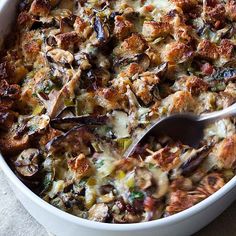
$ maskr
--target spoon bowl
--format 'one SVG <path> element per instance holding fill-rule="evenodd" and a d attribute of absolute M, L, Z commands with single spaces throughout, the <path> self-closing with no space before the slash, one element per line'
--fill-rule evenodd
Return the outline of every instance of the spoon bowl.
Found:
<path fill-rule="evenodd" d="M 217 120 L 236 115 L 236 103 L 222 110 L 216 112 L 212 112 L 207 114 L 204 114 L 200 116 L 189 113 L 184 113 L 171 115 L 157 120 L 150 125 L 142 134 L 135 138 L 131 145 L 129 147 L 124 154 L 125 158 L 129 156 L 133 153 L 135 149 L 138 144 L 149 136 L 152 136 L 157 138 L 164 135 L 169 137 L 176 141 L 180 141 L 184 144 L 188 145 L 195 148 L 198 148 L 204 134 L 204 130 L 207 125 L 216 121 Z"/>

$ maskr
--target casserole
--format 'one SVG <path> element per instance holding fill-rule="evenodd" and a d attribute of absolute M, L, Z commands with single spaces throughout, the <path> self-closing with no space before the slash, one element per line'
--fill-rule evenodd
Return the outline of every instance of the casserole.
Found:
<path fill-rule="evenodd" d="M 92 234 L 92 228 L 98 227 L 98 231 L 95 233 L 102 234 L 105 232 L 101 231 L 105 229 L 112 232 L 109 232 L 114 235 L 118 235 L 122 231 L 125 236 L 130 231 L 137 231 L 137 234 L 141 235 L 145 232 L 145 233 L 149 232 L 149 235 L 154 235 L 157 230 L 160 235 L 171 234 L 169 233 L 177 232 L 177 229 L 181 229 L 184 226 L 185 231 L 181 230 L 178 234 L 182 235 L 191 233 L 198 228 L 188 227 L 187 226 L 188 223 L 200 221 L 198 227 L 204 224 L 200 220 L 199 215 L 189 211 L 192 209 L 186 211 L 178 214 L 174 217 L 169 218 L 158 221 L 160 222 L 143 223 L 139 225 L 117 226 L 108 225 L 104 225 L 96 223 L 90 222 L 80 219 L 76 219 L 72 216 L 68 216 L 66 213 L 58 212 L 58 210 L 48 206 L 46 207 L 47 203 L 42 203 L 41 200 L 38 203 L 45 205 L 45 207 L 51 213 L 55 211 L 56 215 L 53 224 L 51 221 L 52 226 L 48 226 L 47 223 L 42 221 L 47 218 L 42 215 L 38 209 L 38 214 L 32 209 L 37 206 L 36 204 L 33 208 L 31 207 L 35 204 L 29 200 L 28 204 L 28 208 L 34 217 L 35 215 L 37 220 L 47 227 L 51 232 L 55 232 L 58 235 L 66 235 L 77 231 L 77 225 L 73 225 L 77 220 L 79 225 L 85 223 L 88 227 L 81 228 L 81 233 L 84 229 L 84 235 L 90 231 Z M 220 198 L 223 193 L 232 188 L 234 180 L 225 185 L 221 190 L 205 201 L 195 207 L 193 207 L 194 209 L 198 206 L 198 209 L 201 209 L 200 206 L 204 206 L 208 200 L 209 207 L 204 211 L 212 211 L 211 214 L 209 212 L 209 219 L 210 221 L 210 216 L 214 217 L 213 216 L 218 213 L 223 209 L 224 204 L 216 210 L 218 210 L 216 213 L 212 208 L 213 204 L 210 204 L 209 199 L 216 198 Z M 59 223 L 60 217 L 56 218 L 59 215 L 65 216 L 65 219 L 68 225 L 64 227 L 62 232 L 59 226 L 58 228 L 56 223 Z M 234 191 L 230 191 L 230 194 L 225 194 L 224 198 L 227 205 L 231 202 Z M 23 205 L 25 201 L 22 197 L 20 191 L 17 191 L 17 194 L 23 203 Z M 175 224 L 174 221 L 182 220 L 183 225 Z M 3 160 L 1 160 L 3 166 L 3 170 L 7 168 Z M 10 8 L 6 8 L 7 6 L 7 2 L 6 5 L 3 5 L 3 9 L 8 9 L 10 12 Z M 189 215 L 194 214 L 191 218 L 184 220 Z M 72 222 L 68 222 L 69 218 L 74 219 L 72 225 Z M 29 196 L 33 196 L 33 194 L 29 192 Z M 5 10 L 4 13 L 8 13 Z M 187 212 L 191 212 L 188 215 Z M 182 213 L 186 213 L 185 216 Z M 201 217 L 201 220 L 205 219 Z M 220 200 L 223 201 L 223 198 Z M 10 175 L 8 171 L 9 177 Z M 19 185 L 19 180 L 18 183 Z M 38 197 L 33 197 L 36 198 Z M 181 215 L 182 214 L 182 218 Z"/>

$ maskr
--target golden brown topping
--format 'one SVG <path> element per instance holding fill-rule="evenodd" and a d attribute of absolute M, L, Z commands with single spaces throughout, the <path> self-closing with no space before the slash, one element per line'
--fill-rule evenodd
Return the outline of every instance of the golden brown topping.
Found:
<path fill-rule="evenodd" d="M 189 92 L 194 95 L 198 95 L 202 92 L 207 91 L 208 87 L 208 84 L 202 79 L 198 77 L 194 76 L 190 76 L 186 78 L 183 79 L 186 79 L 186 87 Z"/>
<path fill-rule="evenodd" d="M 200 42 L 197 49 L 199 55 L 204 58 L 207 59 L 215 60 L 218 59 L 219 55 L 217 46 L 216 44 L 211 42 L 207 40 L 204 40 Z"/>
<path fill-rule="evenodd" d="M 235 0 L 227 0 L 226 3 L 225 7 L 226 11 L 226 14 L 229 19 L 233 21 L 235 21 L 236 19 L 236 4 Z"/>
<path fill-rule="evenodd" d="M 133 23 L 125 19 L 125 17 L 121 16 L 116 16 L 115 18 L 115 22 L 114 33 L 116 36 L 118 38 L 122 40 L 123 39 L 130 35 L 134 27 Z"/>
<path fill-rule="evenodd" d="M 138 74 L 142 72 L 143 72 L 143 70 L 142 66 L 137 63 L 131 63 L 126 69 L 126 70 L 121 72 L 120 75 L 122 77 L 131 77 L 136 74 Z"/>
<path fill-rule="evenodd" d="M 90 35 L 92 32 L 92 28 L 88 22 L 84 21 L 81 17 L 77 16 L 74 24 L 74 28 L 76 32 L 79 36 L 84 38 L 87 39 Z"/>
<path fill-rule="evenodd" d="M 141 35 L 137 34 L 132 34 L 132 36 L 128 38 L 122 43 L 122 47 L 125 52 L 127 50 L 128 52 L 135 53 L 142 53 L 146 48 L 146 42 L 142 37 Z"/>
<path fill-rule="evenodd" d="M 32 16 L 28 13 L 26 12 L 21 12 L 18 17 L 17 20 L 18 24 L 22 27 L 26 27 L 30 28 L 32 26 L 33 22 Z"/>
<path fill-rule="evenodd" d="M 180 162 L 179 156 L 180 154 L 180 149 L 176 148 L 178 147 L 172 149 L 171 147 L 165 146 L 167 147 L 163 148 L 152 154 L 152 158 L 158 165 L 164 171 L 168 171 L 175 168 Z"/>
<path fill-rule="evenodd" d="M 146 72 L 142 74 L 141 74 L 139 78 L 135 80 L 134 81 L 131 87 L 136 95 L 141 98 L 142 101 L 146 104 L 150 103 L 152 101 L 153 97 L 152 90 L 153 86 L 159 83 L 160 79 L 154 74 L 148 73 L 150 72 Z"/>
<path fill-rule="evenodd" d="M 225 14 L 225 8 L 223 4 L 217 3 L 217 1 L 213 1 L 209 0 L 211 1 L 206 1 L 206 3 L 203 10 L 204 14 L 204 18 L 206 21 L 206 22 L 211 24 L 217 29 L 218 29 L 223 26 L 224 22 Z"/>
<path fill-rule="evenodd" d="M 227 59 L 228 59 L 232 58 L 234 49 L 234 45 L 232 44 L 230 40 L 226 39 L 223 39 L 220 43 L 219 50 L 219 54 L 223 57 Z"/>
<path fill-rule="evenodd" d="M 144 36 L 144 37 L 148 39 L 151 38 L 151 39 L 167 35 L 168 34 L 169 34 L 171 29 L 169 23 L 165 22 L 146 21 L 145 21 L 143 25 L 143 28 L 142 33 Z"/>
<path fill-rule="evenodd" d="M 223 179 L 221 174 L 217 173 L 212 173 L 204 177 L 200 183 L 199 187 L 197 187 L 196 191 L 202 193 L 200 194 L 205 194 L 206 196 L 207 197 L 211 195 L 221 188 L 225 185 L 225 183 L 224 179 Z"/>
<path fill-rule="evenodd" d="M 99 203 L 94 205 L 93 205 L 89 211 L 89 219 L 95 221 L 101 222 L 105 222 L 109 215 L 108 209 L 109 210 L 107 205 L 103 203 Z"/>
<path fill-rule="evenodd" d="M 185 191 L 180 190 L 176 190 L 171 192 L 170 195 L 167 207 L 166 206 L 166 211 L 167 215 L 171 215 L 182 211 L 191 207 L 201 200 Z"/>
<path fill-rule="evenodd" d="M 29 137 L 28 135 L 24 135 L 24 136 L 20 138 L 16 138 L 14 133 L 13 131 L 9 131 L 9 132 L 3 135 L 2 134 L 0 138 L 0 142 L 1 152 L 5 155 L 9 155 L 16 154 L 25 149 L 29 147 Z"/>
<path fill-rule="evenodd" d="M 199 149 L 195 149 L 166 137 L 148 137 L 144 142 L 139 144 L 131 156 L 123 159 L 123 153 L 137 136 L 156 120 L 174 113 L 190 112 L 200 114 L 225 108 L 236 101 L 235 36 L 236 5 L 235 0 L 156 0 L 115 0 L 20 0 L 16 26 L 0 54 L 0 150 L 10 161 L 19 177 L 28 184 L 36 187 L 37 192 L 52 205 L 77 216 L 101 222 L 118 223 L 133 223 L 158 219 L 185 210 L 214 193 L 235 175 L 236 165 L 236 139 L 234 119 L 224 119 L 207 128 Z"/>
<path fill-rule="evenodd" d="M 93 170 L 90 163 L 88 159 L 87 160 L 84 154 L 80 154 L 79 156 L 73 159 L 68 161 L 68 165 L 71 171 L 75 174 L 75 178 L 81 178 L 85 176 L 91 175 L 91 174 Z"/>
<path fill-rule="evenodd" d="M 42 42 L 39 38 L 37 40 L 36 35 L 37 34 L 33 31 L 28 31 L 30 32 L 26 32 L 23 36 L 22 42 L 22 46 L 24 58 L 27 63 L 31 63 L 33 64 L 36 60 L 36 59 L 40 52 L 41 48 Z"/>
<path fill-rule="evenodd" d="M 195 6 L 199 3 L 198 2 L 197 0 L 171 0 L 175 5 L 186 11 L 189 10 L 191 10 L 191 8 L 197 7 Z"/>
<path fill-rule="evenodd" d="M 179 91 L 174 94 L 168 96 L 168 97 L 163 100 L 163 105 L 167 108 L 170 113 L 174 113 L 178 112 L 189 111 L 193 110 L 193 109 L 195 102 L 190 92 L 184 91 Z"/>
<path fill-rule="evenodd" d="M 50 141 L 56 137 L 62 134 L 59 130 L 54 129 L 50 127 L 49 128 L 45 134 L 46 135 L 42 136 L 39 142 L 40 144 L 40 146 L 44 146 Z"/>
<path fill-rule="evenodd" d="M 172 190 L 176 191 L 177 190 L 189 191 L 193 189 L 193 184 L 191 180 L 192 179 L 186 178 L 185 178 L 181 176 L 182 177 L 180 177 L 176 179 L 171 182 L 171 186 L 170 186 Z"/>
<path fill-rule="evenodd" d="M 172 42 L 174 43 L 167 44 L 165 49 L 163 52 L 163 56 L 165 60 L 166 61 L 170 62 L 181 63 L 185 61 L 190 59 L 192 57 L 193 53 L 192 48 L 187 45 L 183 43 L 179 42 Z"/>
<path fill-rule="evenodd" d="M 218 156 L 218 160 L 219 164 L 222 168 L 231 168 L 235 167 L 236 163 L 236 135 L 234 135 L 225 139 L 219 144 L 216 155 Z"/>
<path fill-rule="evenodd" d="M 57 41 L 58 41 L 59 47 L 66 50 L 72 47 L 73 49 L 74 44 L 76 44 L 79 40 L 79 38 L 76 32 L 69 32 L 60 34 L 59 33 L 56 37 Z"/>
<path fill-rule="evenodd" d="M 48 0 L 34 0 L 32 4 L 31 5 L 30 10 L 29 12 L 34 15 L 39 16 L 47 16 L 49 14 L 51 6 Z"/>

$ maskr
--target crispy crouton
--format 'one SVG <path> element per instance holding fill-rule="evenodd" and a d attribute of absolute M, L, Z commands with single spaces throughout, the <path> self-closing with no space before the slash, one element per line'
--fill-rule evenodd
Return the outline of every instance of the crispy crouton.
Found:
<path fill-rule="evenodd" d="M 139 73 L 143 72 L 143 70 L 142 66 L 137 63 L 132 63 L 125 69 L 127 70 L 122 71 L 120 74 L 121 77 L 126 77 L 124 76 L 131 77 L 136 74 Z"/>
<path fill-rule="evenodd" d="M 92 173 L 92 169 L 91 165 L 89 161 L 85 156 L 84 154 L 80 154 L 77 158 L 68 161 L 68 165 L 72 172 L 74 172 L 75 176 L 75 178 L 82 178 L 82 177 L 90 175 Z"/>
<path fill-rule="evenodd" d="M 31 16 L 28 12 L 21 12 L 18 17 L 17 20 L 18 25 L 22 27 L 30 28 L 32 25 L 34 21 L 33 20 L 32 14 Z"/>
<path fill-rule="evenodd" d="M 29 12 L 34 15 L 39 16 L 47 16 L 49 14 L 51 7 L 50 2 L 47 0 L 34 0 L 31 5 L 30 10 Z"/>
<path fill-rule="evenodd" d="M 134 53 L 140 53 L 144 51 L 147 47 L 146 42 L 141 35 L 132 33 L 132 35 L 123 42 L 121 47 L 122 47 L 124 51 L 128 51 Z"/>
<path fill-rule="evenodd" d="M 9 155 L 16 154 L 27 148 L 28 148 L 29 144 L 29 136 L 27 135 L 24 136 L 18 139 L 18 138 L 16 139 L 13 132 L 9 131 L 9 132 L 3 135 L 1 135 L 0 142 L 0 148 L 1 152 L 5 155 Z"/>
<path fill-rule="evenodd" d="M 220 56 L 225 58 L 228 59 L 232 58 L 234 49 L 234 45 L 232 44 L 230 40 L 226 39 L 223 39 L 220 44 L 219 48 L 219 52 Z"/>
<path fill-rule="evenodd" d="M 88 22 L 84 21 L 81 17 L 77 16 L 77 17 L 74 24 L 74 29 L 79 36 L 85 39 L 86 39 L 90 36 L 92 32 L 92 28 Z"/>
<path fill-rule="evenodd" d="M 171 2 L 172 2 L 178 7 L 185 11 L 190 9 L 197 5 L 198 3 L 198 1 L 196 0 L 171 0 Z"/>
<path fill-rule="evenodd" d="M 229 19 L 233 21 L 235 21 L 236 19 L 236 2 L 233 0 L 227 0 L 226 3 L 225 7 L 226 11 L 226 14 Z"/>
<path fill-rule="evenodd" d="M 235 168 L 236 164 L 236 136 L 235 134 L 230 137 L 224 139 L 218 146 L 216 155 L 218 160 L 219 166 L 223 168 Z"/>
<path fill-rule="evenodd" d="M 164 22 L 146 21 L 145 21 L 143 25 L 142 34 L 143 34 L 145 38 L 155 38 L 159 37 L 164 36 L 170 33 L 171 28 L 169 24 L 170 23 Z"/>
<path fill-rule="evenodd" d="M 78 42 L 79 40 L 79 38 L 76 32 L 66 32 L 68 33 L 63 33 L 56 36 L 56 38 L 58 42 L 59 47 L 65 50 L 70 48 L 74 46 L 74 44 Z"/>
<path fill-rule="evenodd" d="M 194 109 L 194 105 L 195 103 L 193 98 L 190 92 L 186 91 L 179 91 L 175 93 L 170 95 L 163 100 L 162 105 L 166 108 L 168 113 L 174 113 L 191 111 Z"/>
<path fill-rule="evenodd" d="M 170 62 L 181 63 L 191 58 L 193 54 L 193 50 L 187 45 L 183 43 L 179 42 L 172 42 L 174 43 L 167 44 L 165 49 L 162 53 L 165 60 L 166 61 Z"/>
<path fill-rule="evenodd" d="M 202 79 L 198 77 L 194 76 L 183 76 L 185 77 L 181 78 L 182 83 L 184 83 L 184 85 L 187 91 L 192 92 L 190 93 L 194 95 L 198 95 L 202 92 L 203 92 L 207 91 L 208 87 L 208 84 Z"/>
<path fill-rule="evenodd" d="M 219 28 L 224 24 L 225 16 L 225 8 L 223 4 L 218 4 L 209 6 L 208 5 L 204 7 L 204 12 L 206 22 L 212 25 L 216 28 L 218 29 Z"/>
<path fill-rule="evenodd" d="M 198 55 L 203 58 L 206 59 L 214 60 L 218 59 L 219 55 L 217 46 L 216 44 L 211 42 L 207 40 L 204 40 L 200 42 L 197 49 Z"/>
<path fill-rule="evenodd" d="M 36 59 L 40 52 L 42 43 L 42 40 L 38 38 L 37 40 L 37 36 L 38 37 L 37 33 L 33 31 L 30 31 L 25 33 L 22 39 L 22 44 L 23 54 L 24 58 L 27 63 L 32 64 L 36 61 Z"/>
<path fill-rule="evenodd" d="M 125 17 L 121 16 L 116 16 L 115 18 L 115 22 L 114 33 L 116 36 L 118 38 L 122 40 L 123 39 L 130 35 L 132 31 L 134 26 L 133 23 L 125 19 Z"/>

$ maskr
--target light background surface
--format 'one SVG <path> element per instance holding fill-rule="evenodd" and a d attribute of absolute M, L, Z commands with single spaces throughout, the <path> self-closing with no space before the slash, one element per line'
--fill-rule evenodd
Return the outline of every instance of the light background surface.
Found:
<path fill-rule="evenodd" d="M 0 236 L 50 236 L 45 229 L 34 220 L 26 211 L 21 204 L 15 197 L 12 191 L 8 185 L 5 177 L 3 173 L 0 168 Z M 193 236 L 236 236 L 236 201 L 232 206 L 227 209 L 224 213 L 208 226 L 197 233 Z"/>

